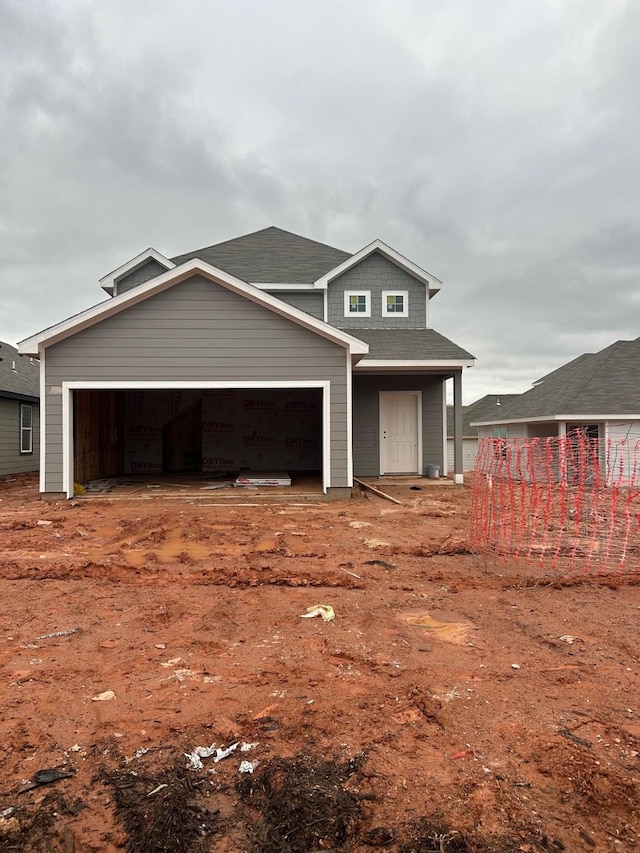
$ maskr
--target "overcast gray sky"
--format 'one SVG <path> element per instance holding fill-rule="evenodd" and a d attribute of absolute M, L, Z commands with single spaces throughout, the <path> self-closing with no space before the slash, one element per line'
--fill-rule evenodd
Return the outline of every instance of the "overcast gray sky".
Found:
<path fill-rule="evenodd" d="M 445 282 L 432 304 L 432 326 L 475 354 L 478 365 L 464 374 L 465 403 L 489 392 L 525 391 L 536 378 L 583 352 L 640 335 L 640 3 L 632 0 L 165 0 L 0 0 L 0 338 L 13 343 L 103 299 L 96 280 L 150 245 L 169 256 L 274 224 L 352 252 L 379 237 Z"/>

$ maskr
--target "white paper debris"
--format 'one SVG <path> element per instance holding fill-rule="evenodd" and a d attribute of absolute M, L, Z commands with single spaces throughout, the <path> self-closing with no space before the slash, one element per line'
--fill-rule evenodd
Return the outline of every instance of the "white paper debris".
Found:
<path fill-rule="evenodd" d="M 306 613 L 302 614 L 300 618 L 312 618 L 317 616 L 321 616 L 323 621 L 332 621 L 335 617 L 335 613 L 331 605 L 319 604 L 307 608 Z"/>
<path fill-rule="evenodd" d="M 244 760 L 239 764 L 239 773 L 250 773 L 252 774 L 260 762 L 257 760 L 251 762 Z"/>
<path fill-rule="evenodd" d="M 214 764 L 226 758 L 234 752 L 239 745 L 239 741 L 227 747 L 216 748 L 215 742 L 209 747 L 197 746 L 192 753 L 184 753 L 193 770 L 202 770 L 204 766 L 201 759 L 213 756 Z"/>
<path fill-rule="evenodd" d="M 220 748 L 216 750 L 216 754 L 214 757 L 214 763 L 217 763 L 222 760 L 226 758 L 234 752 L 239 745 L 239 743 L 237 742 L 233 744 L 226 748 Z"/>
<path fill-rule="evenodd" d="M 258 742 L 252 743 L 245 742 L 241 744 L 240 749 L 241 752 L 247 752 L 255 748 L 259 745 Z"/>
<path fill-rule="evenodd" d="M 191 765 L 193 769 L 199 770 L 203 769 L 202 758 L 207 758 L 214 754 L 216 748 L 215 743 L 208 747 L 196 747 L 192 753 L 185 753 L 184 755 Z"/>

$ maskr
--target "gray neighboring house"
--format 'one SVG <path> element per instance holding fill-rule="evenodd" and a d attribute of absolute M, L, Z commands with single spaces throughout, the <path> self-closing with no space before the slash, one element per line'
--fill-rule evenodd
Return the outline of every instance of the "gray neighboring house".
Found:
<path fill-rule="evenodd" d="M 515 397 L 490 416 L 474 417 L 479 437 L 503 438 L 512 441 L 536 437 L 543 438 L 567 435 L 574 431 L 581 431 L 597 446 L 600 463 L 606 476 L 630 475 L 633 462 L 629 455 L 640 436 L 640 337 L 632 341 L 618 341 L 596 353 L 585 353 L 538 380 L 530 390 Z"/>
<path fill-rule="evenodd" d="M 355 476 L 424 475 L 429 465 L 444 467 L 446 456 L 445 382 L 453 377 L 456 431 L 455 480 L 462 483 L 461 377 L 464 368 L 473 366 L 475 357 L 431 328 L 430 305 L 442 282 L 379 240 L 352 254 L 274 227 L 170 258 L 150 248 L 99 280 L 111 298 L 20 343 L 20 352 L 40 357 L 45 393 L 42 412 L 43 465 L 41 469 L 41 492 L 72 497 L 74 481 L 136 473 L 204 472 L 219 476 L 237 470 L 313 472 L 329 496 L 348 495 Z"/>
<path fill-rule="evenodd" d="M 463 468 L 465 472 L 474 470 L 478 446 L 478 427 L 470 425 L 472 421 L 485 420 L 491 417 L 500 415 L 503 406 L 509 401 L 520 395 L 514 394 L 488 394 L 473 403 L 462 407 Z M 453 405 L 447 405 L 447 458 L 448 470 L 453 470 L 454 464 L 454 409 Z"/>
<path fill-rule="evenodd" d="M 32 358 L 22 355 L 8 343 L 0 342 L 0 475 L 4 475 L 37 471 L 40 463 L 39 450 L 40 446 L 39 437 L 39 363 Z"/>

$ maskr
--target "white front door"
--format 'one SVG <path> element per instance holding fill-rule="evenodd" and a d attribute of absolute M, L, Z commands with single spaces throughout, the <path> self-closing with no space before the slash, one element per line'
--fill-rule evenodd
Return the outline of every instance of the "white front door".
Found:
<path fill-rule="evenodd" d="M 381 392 L 380 397 L 380 474 L 419 474 L 419 433 L 420 411 L 419 406 L 420 392 L 391 393 L 393 392 Z"/>

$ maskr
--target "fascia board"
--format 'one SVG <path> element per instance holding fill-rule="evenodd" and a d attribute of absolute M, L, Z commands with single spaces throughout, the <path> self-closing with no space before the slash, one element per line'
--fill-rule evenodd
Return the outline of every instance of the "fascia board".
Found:
<path fill-rule="evenodd" d="M 563 414 L 561 415 L 552 415 L 529 417 L 513 418 L 500 420 L 482 421 L 476 421 L 470 422 L 470 426 L 487 426 L 508 424 L 525 423 L 557 422 L 574 421 L 588 422 L 591 421 L 631 421 L 640 420 L 640 414 Z"/>
<path fill-rule="evenodd" d="M 123 276 L 140 266 L 147 261 L 152 259 L 164 266 L 167 270 L 175 268 L 175 264 L 156 250 L 150 247 L 134 258 L 126 262 L 116 269 L 99 279 L 99 284 L 108 292 L 113 292 L 116 281 Z"/>
<path fill-rule="evenodd" d="M 423 282 L 428 285 L 430 295 L 437 293 L 441 287 L 435 285 L 443 285 L 440 280 L 415 264 L 382 241 L 378 239 L 366 246 L 336 267 L 315 281 L 314 286 L 321 289 L 326 289 L 331 281 L 362 261 L 374 252 L 378 251 L 401 268 Z"/>
<path fill-rule="evenodd" d="M 39 397 L 18 392 L 12 392 L 0 390 L 0 399 L 4 399 L 20 401 L 28 403 L 39 403 Z"/>
<path fill-rule="evenodd" d="M 357 365 L 357 370 L 370 369 L 413 369 L 417 370 L 426 369 L 438 369 L 447 370 L 452 369 L 456 370 L 467 367 L 473 367 L 475 363 L 475 359 L 464 359 L 442 360 L 435 359 L 425 360 L 380 359 L 369 359 L 365 358 Z"/>
<path fill-rule="evenodd" d="M 195 274 L 199 274 L 257 303 L 269 308 L 279 315 L 291 320 L 325 338 L 348 348 L 354 354 L 366 355 L 369 351 L 368 344 L 332 326 L 233 276 L 199 259 L 194 258 L 133 289 L 90 308 L 19 343 L 18 350 L 24 354 L 38 354 L 39 347 L 50 346 L 121 311 L 171 287 Z"/>

